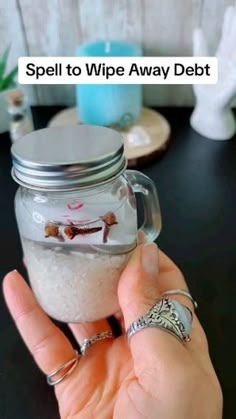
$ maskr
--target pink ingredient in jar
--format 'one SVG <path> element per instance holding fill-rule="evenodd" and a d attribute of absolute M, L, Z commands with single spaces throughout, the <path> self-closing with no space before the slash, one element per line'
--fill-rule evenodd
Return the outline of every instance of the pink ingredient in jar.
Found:
<path fill-rule="evenodd" d="M 72 211 L 79 210 L 83 208 L 84 206 L 84 204 L 80 202 L 76 201 L 74 201 L 69 204 L 67 204 L 67 208 Z"/>

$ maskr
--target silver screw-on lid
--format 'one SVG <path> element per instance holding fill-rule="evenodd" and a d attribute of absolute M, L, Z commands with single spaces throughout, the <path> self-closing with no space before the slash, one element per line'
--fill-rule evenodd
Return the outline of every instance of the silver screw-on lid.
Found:
<path fill-rule="evenodd" d="M 59 190 L 73 190 L 82 187 L 90 187 L 94 185 L 103 183 L 122 174 L 126 167 L 126 159 L 124 155 L 124 149 L 121 135 L 117 132 L 108 128 L 96 126 L 82 125 L 76 126 L 41 129 L 28 134 L 14 144 L 11 150 L 13 162 L 12 176 L 17 183 L 31 189 L 56 191 Z"/>

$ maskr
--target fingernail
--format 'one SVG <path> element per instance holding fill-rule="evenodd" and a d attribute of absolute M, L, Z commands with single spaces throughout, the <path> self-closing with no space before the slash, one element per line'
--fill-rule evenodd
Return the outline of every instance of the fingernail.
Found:
<path fill-rule="evenodd" d="M 143 268 L 144 269 L 146 273 L 154 278 L 158 275 L 158 248 L 156 244 L 154 243 L 148 243 L 142 246 L 142 255 L 141 259 Z"/>
<path fill-rule="evenodd" d="M 15 269 L 10 272 L 14 273 L 12 272 L 18 273 L 17 269 Z"/>

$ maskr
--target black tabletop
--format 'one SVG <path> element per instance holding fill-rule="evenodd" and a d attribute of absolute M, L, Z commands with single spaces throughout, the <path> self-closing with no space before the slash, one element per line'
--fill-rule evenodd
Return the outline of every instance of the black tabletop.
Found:
<path fill-rule="evenodd" d="M 223 388 L 225 403 L 224 418 L 231 419 L 235 417 L 234 400 L 236 388 L 235 379 L 235 349 L 236 313 L 234 306 L 236 289 L 236 140 L 221 142 L 206 139 L 194 132 L 189 125 L 190 109 L 166 108 L 160 110 L 170 121 L 172 129 L 172 137 L 168 151 L 161 159 L 140 169 L 154 180 L 159 193 L 163 218 L 163 229 L 158 241 L 159 245 L 183 270 L 191 290 L 199 304 L 198 314 L 207 334 L 212 359 Z M 5 306 L 1 291 L 0 296 L 0 419 L 58 419 L 57 408 L 52 389 L 47 386 L 45 378 L 34 364 L 15 328 Z M 16 186 L 10 176 L 10 140 L 6 133 L 0 136 L 0 238 L 1 242 L 0 263 L 0 274 L 1 278 L 10 270 L 17 269 L 23 273 L 22 254 L 14 214 L 14 197 Z M 45 127 L 48 121 L 60 108 L 56 107 L 38 107 L 33 109 L 36 129 Z"/>

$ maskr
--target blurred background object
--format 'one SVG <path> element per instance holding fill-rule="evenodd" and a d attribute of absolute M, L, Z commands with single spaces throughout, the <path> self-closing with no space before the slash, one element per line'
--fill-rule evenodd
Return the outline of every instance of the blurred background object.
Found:
<path fill-rule="evenodd" d="M 25 135 L 33 131 L 34 130 L 32 116 L 31 111 L 28 104 L 27 99 L 22 90 L 16 89 L 7 94 L 6 96 L 8 103 L 9 126 L 10 136 L 13 143 L 18 140 Z"/>
<path fill-rule="evenodd" d="M 134 85 L 122 84 L 84 84 L 86 85 L 78 84 L 75 86 L 76 92 L 76 108 L 69 108 L 55 116 L 49 124 L 50 127 L 61 126 L 76 125 L 80 123 L 105 126 L 111 127 L 121 132 L 124 142 L 126 156 L 128 160 L 129 167 L 133 167 L 150 161 L 166 150 L 170 135 L 170 127 L 167 120 L 160 114 L 150 109 L 142 107 L 143 101 L 143 86 L 139 84 Z M 77 50 L 77 56 L 96 57 L 119 57 L 142 56 L 142 51 L 141 47 L 134 43 L 122 41 L 108 40 L 92 42 L 81 45 Z"/>
<path fill-rule="evenodd" d="M 236 124 L 234 115 L 231 109 L 231 104 L 236 92 L 236 55 L 235 51 L 236 39 L 236 2 L 234 6 L 228 7 L 225 12 L 222 28 L 222 35 L 216 53 L 218 59 L 219 77 L 217 85 L 195 85 L 193 86 L 196 97 L 196 105 L 190 120 L 193 128 L 202 135 L 208 138 L 218 140 L 227 140 L 233 137 L 236 131 Z M 209 55 L 208 47 L 203 30 L 199 28 L 194 29 L 193 46 L 193 50 L 196 57 Z"/>
<path fill-rule="evenodd" d="M 17 73 L 17 65 L 8 72 L 7 70 L 9 53 L 10 51 L 10 47 L 8 46 L 0 57 L 0 133 L 5 132 L 8 128 L 8 120 L 6 106 L 6 96 L 11 90 L 11 93 L 16 86 L 16 84 L 15 80 Z"/>
<path fill-rule="evenodd" d="M 223 15 L 227 6 L 235 5 L 235 0 L 128 0 L 94 0 L 34 0 L 33 5 L 31 0 L 9 0 L 5 2 L 1 0 L 0 31 L 1 46 L 0 55 L 11 42 L 10 66 L 15 65 L 18 56 L 73 56 L 77 47 L 83 43 L 92 42 L 103 39 L 116 39 L 134 42 L 142 47 L 144 55 L 155 56 L 192 56 L 192 35 L 194 27 L 201 26 L 206 35 L 210 54 L 214 54 L 220 39 Z M 162 85 L 149 85 L 144 87 L 144 106 L 192 106 L 194 102 L 194 96 L 191 86 L 181 85 L 170 86 Z M 26 87 L 27 95 L 31 104 L 46 105 L 60 104 L 65 105 L 74 105 L 75 101 L 74 86 L 66 85 L 35 85 Z"/>
<path fill-rule="evenodd" d="M 76 100 L 78 115 L 82 123 L 88 124 L 109 126 L 114 125 L 125 128 L 132 125 L 138 118 L 140 114 L 142 106 L 142 85 L 130 85 L 126 84 L 122 85 L 113 84 L 93 85 L 95 84 L 85 85 L 78 84 L 76 87 Z M 141 48 L 135 44 L 122 41 L 108 41 L 100 41 L 83 44 L 77 49 L 77 56 L 94 57 L 118 57 L 141 56 L 142 52 Z"/>

